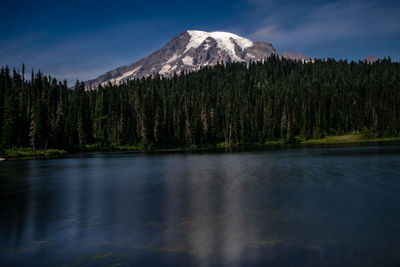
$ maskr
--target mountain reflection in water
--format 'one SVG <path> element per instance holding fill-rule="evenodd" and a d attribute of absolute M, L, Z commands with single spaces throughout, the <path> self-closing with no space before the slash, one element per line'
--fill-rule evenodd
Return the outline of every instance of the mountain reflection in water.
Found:
<path fill-rule="evenodd" d="M 400 262 L 400 175 L 400 147 L 386 147 L 359 147 L 298 149 L 240 153 L 202 153 L 170 154 L 96 153 L 72 156 L 58 159 L 40 160 L 5 161 L 0 163 L 0 265 L 35 265 L 39 266 L 72 265 L 95 266 L 99 265 L 180 266 L 344 266 L 352 265 L 369 266 L 397 266 Z"/>

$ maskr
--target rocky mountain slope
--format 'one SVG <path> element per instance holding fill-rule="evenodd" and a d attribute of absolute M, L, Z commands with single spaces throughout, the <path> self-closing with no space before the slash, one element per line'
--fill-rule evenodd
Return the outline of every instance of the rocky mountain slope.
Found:
<path fill-rule="evenodd" d="M 179 74 L 183 71 L 194 71 L 199 69 L 203 66 L 215 65 L 218 62 L 246 62 L 263 60 L 273 54 L 294 60 L 310 61 L 310 58 L 297 52 L 285 52 L 281 54 L 276 51 L 272 44 L 265 42 L 255 42 L 231 33 L 223 32 L 185 31 L 173 39 L 160 49 L 149 56 L 142 59 L 128 66 L 123 66 L 108 72 L 95 79 L 85 82 L 86 88 L 94 88 L 101 84 L 104 85 L 110 82 L 113 84 L 119 84 L 131 79 L 152 75 L 157 73 L 164 76 L 169 76 L 175 73 Z"/>

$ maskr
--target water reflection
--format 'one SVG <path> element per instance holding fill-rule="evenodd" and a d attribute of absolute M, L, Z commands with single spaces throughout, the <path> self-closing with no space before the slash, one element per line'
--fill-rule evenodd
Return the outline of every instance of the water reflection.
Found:
<path fill-rule="evenodd" d="M 201 266 L 223 261 L 232 266 L 241 259 L 245 244 L 250 237 L 244 222 L 245 218 L 243 196 L 246 189 L 242 173 L 243 167 L 240 160 L 233 158 L 214 158 L 211 162 L 207 156 L 200 157 L 186 157 L 182 160 L 180 168 L 188 171 L 184 176 L 179 175 L 174 167 L 166 169 L 163 177 L 166 188 L 165 219 L 166 228 L 164 234 L 163 250 L 180 252 L 184 252 L 194 256 L 195 265 Z M 227 169 L 230 169 L 231 179 L 227 179 Z M 173 162 L 168 162 L 166 166 L 173 166 Z M 216 163 L 220 168 L 214 169 Z M 211 170 L 212 175 L 208 175 Z"/>
<path fill-rule="evenodd" d="M 400 261 L 397 251 L 400 247 L 399 211 L 400 205 L 400 154 L 397 148 L 377 148 L 357 148 L 357 154 L 353 148 L 274 151 L 253 153 L 144 155 L 136 154 L 91 154 L 83 157 L 46 160 L 9 161 L 0 163 L 0 265 L 89 265 L 208 266 L 250 266 L 269 265 L 276 266 L 361 265 L 365 266 L 382 265 L 392 266 Z"/>

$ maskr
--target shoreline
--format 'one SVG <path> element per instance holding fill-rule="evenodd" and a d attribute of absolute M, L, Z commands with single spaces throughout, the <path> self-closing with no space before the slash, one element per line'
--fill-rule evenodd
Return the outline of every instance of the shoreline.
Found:
<path fill-rule="evenodd" d="M 68 151 L 59 149 L 37 150 L 33 150 L 29 148 L 6 149 L 0 156 L 0 161 L 3 161 L 15 159 L 38 159 L 55 158 L 61 156 L 83 153 L 104 152 L 129 152 L 127 151 L 142 153 L 176 152 L 211 151 L 225 151 L 229 150 L 237 151 L 249 149 L 256 149 L 258 150 L 276 148 L 309 148 L 331 146 L 344 146 L 375 145 L 386 145 L 384 144 L 400 145 L 400 137 L 363 139 L 356 135 L 342 135 L 340 136 L 329 136 L 319 139 L 312 139 L 306 140 L 300 137 L 296 137 L 292 142 L 285 142 L 284 140 L 270 141 L 264 143 L 234 144 L 230 145 L 222 142 L 214 146 L 209 146 L 174 147 L 154 148 L 146 149 L 140 146 L 129 146 L 103 147 L 91 145 L 83 149 L 79 149 Z"/>

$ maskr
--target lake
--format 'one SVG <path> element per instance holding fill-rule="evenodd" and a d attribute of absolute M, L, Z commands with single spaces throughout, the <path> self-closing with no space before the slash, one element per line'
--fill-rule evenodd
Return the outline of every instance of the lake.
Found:
<path fill-rule="evenodd" d="M 70 155 L 62 158 L 6 161 L 0 162 L 0 265 L 5 266 L 190 266 L 400 266 L 400 146 L 367 146 L 359 147 L 304 148 L 262 151 L 221 153 L 211 152 L 185 153 L 94 153 Z"/>

